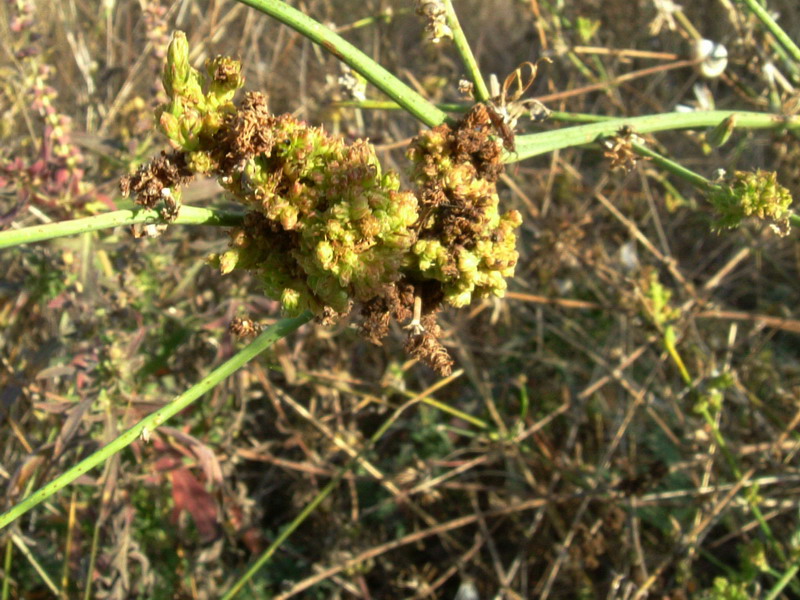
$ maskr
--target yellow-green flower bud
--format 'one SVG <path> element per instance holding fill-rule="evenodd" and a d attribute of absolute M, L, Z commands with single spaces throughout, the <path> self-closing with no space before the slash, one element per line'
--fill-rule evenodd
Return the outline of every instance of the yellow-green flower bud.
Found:
<path fill-rule="evenodd" d="M 446 286 L 445 291 L 447 302 L 454 307 L 459 308 L 469 305 L 472 299 L 472 295 L 470 290 L 462 291 L 454 290 L 450 290 Z"/>
<path fill-rule="evenodd" d="M 241 74 L 241 63 L 229 57 L 219 56 L 206 62 L 206 70 L 208 74 L 210 82 L 208 97 L 208 101 L 211 108 L 224 107 L 231 103 L 236 92 L 239 89 L 244 85 L 244 79 Z"/>
<path fill-rule="evenodd" d="M 334 250 L 330 242 L 324 240 L 317 244 L 316 251 L 316 256 L 321 266 L 325 269 L 330 269 L 334 256 Z"/>
<path fill-rule="evenodd" d="M 458 269 L 464 274 L 473 273 L 477 272 L 477 270 L 480 260 L 476 255 L 471 252 L 462 249 L 458 254 Z"/>
<path fill-rule="evenodd" d="M 231 249 L 222 254 L 219 258 L 220 271 L 223 275 L 232 272 L 236 268 L 239 258 L 240 251 L 237 249 Z"/>
<path fill-rule="evenodd" d="M 188 45 L 184 32 L 176 31 L 168 49 L 167 62 L 164 69 L 162 79 L 167 95 L 173 98 L 182 97 L 192 104 L 199 104 L 204 102 L 200 74 L 189 63 L 189 54 Z"/>
<path fill-rule="evenodd" d="M 159 115 L 158 120 L 160 130 L 166 137 L 178 144 L 181 144 L 182 139 L 180 123 L 177 117 L 168 112 L 164 111 Z"/>
<path fill-rule="evenodd" d="M 185 33 L 181 31 L 175 31 L 168 48 L 167 61 L 164 68 L 163 77 L 163 85 L 168 96 L 173 96 L 177 93 L 181 93 L 182 86 L 188 81 L 191 68 L 189 64 L 189 48 Z"/>
<path fill-rule="evenodd" d="M 197 151 L 193 152 L 190 152 L 187 157 L 187 164 L 192 171 L 203 174 L 209 174 L 217 168 L 218 164 L 216 161 L 211 158 L 207 152 Z"/>
<path fill-rule="evenodd" d="M 292 315 L 300 312 L 301 305 L 300 304 L 301 296 L 298 291 L 290 288 L 284 288 L 281 294 L 280 299 L 282 308 L 286 314 Z"/>

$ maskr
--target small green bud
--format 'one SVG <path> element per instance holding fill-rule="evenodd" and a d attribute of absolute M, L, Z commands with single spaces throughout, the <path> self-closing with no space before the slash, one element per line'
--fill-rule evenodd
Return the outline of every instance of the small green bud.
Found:
<path fill-rule="evenodd" d="M 203 118 L 199 111 L 195 109 L 186 107 L 182 115 L 179 119 L 181 128 L 181 134 L 183 138 L 182 146 L 184 150 L 189 151 L 197 149 L 199 145 L 198 137 L 203 127 Z"/>
<path fill-rule="evenodd" d="M 745 545 L 742 554 L 746 561 L 757 569 L 762 572 L 768 572 L 770 569 L 766 550 L 763 543 L 759 540 L 753 540 Z"/>
<path fill-rule="evenodd" d="M 730 115 L 715 127 L 706 133 L 706 140 L 711 147 L 720 147 L 728 141 L 735 129 L 736 119 L 735 115 Z"/>
<path fill-rule="evenodd" d="M 301 296 L 298 291 L 290 288 L 285 288 L 281 294 L 280 300 L 282 308 L 284 312 L 291 315 L 300 312 L 300 304 Z"/>
<path fill-rule="evenodd" d="M 182 139 L 180 124 L 178 118 L 169 112 L 163 111 L 158 118 L 159 128 L 165 136 L 174 142 L 179 144 Z"/>
<path fill-rule="evenodd" d="M 331 267 L 334 256 L 334 250 L 330 242 L 324 240 L 317 244 L 316 251 L 316 257 L 320 264 L 324 269 L 328 269 Z"/>
<path fill-rule="evenodd" d="M 473 273 L 477 273 L 477 271 L 480 260 L 474 253 L 465 250 L 458 253 L 458 267 L 460 271 L 465 274 Z"/>
<path fill-rule="evenodd" d="M 446 298 L 448 303 L 453 307 L 460 308 L 469 305 L 472 300 L 472 294 L 470 290 L 462 291 L 457 291 L 449 292 L 446 288 Z"/>
<path fill-rule="evenodd" d="M 664 330 L 664 343 L 666 348 L 675 348 L 677 343 L 677 335 L 674 326 L 670 325 L 667 325 Z"/>
<path fill-rule="evenodd" d="M 190 103 L 197 104 L 204 103 L 200 74 L 189 63 L 189 52 L 188 45 L 184 32 L 176 31 L 168 49 L 167 61 L 165 65 L 162 80 L 168 96 L 173 99 L 182 97 Z"/>
<path fill-rule="evenodd" d="M 185 33 L 181 31 L 175 31 L 168 48 L 167 59 L 164 69 L 162 81 L 167 95 L 171 97 L 180 92 L 181 86 L 188 81 L 191 68 L 189 64 L 189 48 Z"/>
<path fill-rule="evenodd" d="M 236 92 L 239 89 L 244 85 L 244 79 L 241 74 L 241 63 L 229 57 L 219 56 L 206 62 L 206 69 L 210 82 L 208 97 L 208 101 L 211 108 L 223 107 L 231 103 Z"/>
<path fill-rule="evenodd" d="M 239 250 L 235 249 L 231 249 L 222 254 L 219 258 L 220 271 L 223 275 L 232 272 L 236 267 L 239 260 Z"/>
<path fill-rule="evenodd" d="M 217 163 L 211 158 L 207 152 L 197 151 L 191 152 L 187 155 L 187 164 L 191 170 L 197 173 L 207 174 L 212 172 L 217 167 Z"/>

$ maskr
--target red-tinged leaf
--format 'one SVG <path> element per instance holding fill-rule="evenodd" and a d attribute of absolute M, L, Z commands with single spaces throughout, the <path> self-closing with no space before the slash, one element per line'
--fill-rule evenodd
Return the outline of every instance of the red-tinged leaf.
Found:
<path fill-rule="evenodd" d="M 107 206 L 111 210 L 116 210 L 117 208 L 116 204 L 113 201 L 111 197 L 107 194 L 101 193 L 97 193 L 94 198 L 95 201 L 100 202 Z"/>
<path fill-rule="evenodd" d="M 86 374 L 85 372 L 79 371 L 76 376 L 75 381 L 77 390 L 82 391 L 89 387 L 93 381 L 93 378 Z"/>
<path fill-rule="evenodd" d="M 264 538 L 261 531 L 255 527 L 251 527 L 240 533 L 240 538 L 249 551 L 254 555 L 258 555 L 262 553 L 265 547 Z"/>
<path fill-rule="evenodd" d="M 161 454 L 155 461 L 154 468 L 157 472 L 164 472 L 173 470 L 182 467 L 182 458 L 172 453 Z"/>
<path fill-rule="evenodd" d="M 51 300 L 47 304 L 48 308 L 54 310 L 59 310 L 64 308 L 69 299 L 68 294 L 65 292 L 60 294 Z"/>
<path fill-rule="evenodd" d="M 207 543 L 214 540 L 218 536 L 219 525 L 217 505 L 212 495 L 206 491 L 202 484 L 185 468 L 172 470 L 169 474 L 172 484 L 172 492 L 175 508 L 173 515 L 173 522 L 177 522 L 180 512 L 185 509 L 192 518 L 197 528 L 202 543 Z"/>

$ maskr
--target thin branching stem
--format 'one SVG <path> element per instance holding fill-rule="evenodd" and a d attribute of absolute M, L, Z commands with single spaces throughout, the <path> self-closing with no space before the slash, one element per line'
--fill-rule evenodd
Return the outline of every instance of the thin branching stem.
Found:
<path fill-rule="evenodd" d="M 800 131 L 800 116 L 788 117 L 776 114 L 751 111 L 717 111 L 676 112 L 620 118 L 589 114 L 554 111 L 549 115 L 552 121 L 579 123 L 583 125 L 517 136 L 515 140 L 517 151 L 506 153 L 506 162 L 515 162 L 564 148 L 592 143 L 600 138 L 616 134 L 621 128 L 627 125 L 637 133 L 650 133 L 670 130 L 714 128 L 733 115 L 737 129 L 783 129 Z M 337 101 L 336 106 L 358 107 L 363 109 L 396 110 L 403 108 L 394 102 L 386 101 Z M 466 112 L 472 105 L 461 103 L 444 103 L 436 105 L 442 110 L 450 112 Z"/>
<path fill-rule="evenodd" d="M 703 417 L 735 478 L 740 481 L 744 478 L 741 467 L 722 434 L 717 423 L 708 406 L 699 407 L 699 412 Z M 757 489 L 750 485 L 749 490 L 742 496 L 749 505 L 754 517 L 779 560 L 786 563 L 786 556 L 780 544 L 775 537 L 758 503 Z"/>
<path fill-rule="evenodd" d="M 13 560 L 13 544 L 9 535 L 6 540 L 3 565 L 5 574 L 10 574 Z M 10 596 L 11 577 L 7 575 L 3 578 L 2 589 L 0 592 L 0 597 L 3 600 L 8 600 Z"/>

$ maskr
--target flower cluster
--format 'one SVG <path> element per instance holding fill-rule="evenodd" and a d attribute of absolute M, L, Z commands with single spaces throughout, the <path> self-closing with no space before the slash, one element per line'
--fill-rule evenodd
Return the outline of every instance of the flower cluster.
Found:
<path fill-rule="evenodd" d="M 169 102 L 158 110 L 157 114 L 160 129 L 176 146 L 186 153 L 190 167 L 200 172 L 206 172 L 208 164 L 204 160 L 205 151 L 213 144 L 214 138 L 227 119 L 237 111 L 232 99 L 244 82 L 241 73 L 241 64 L 231 58 L 219 56 L 206 62 L 206 73 L 202 74 L 189 64 L 189 47 L 184 33 L 176 32 L 170 45 L 162 79 Z"/>
<path fill-rule="evenodd" d="M 515 230 L 521 223 L 521 215 L 515 209 L 500 215 L 496 183 L 501 171 L 501 143 L 494 138 L 491 120 L 485 105 L 477 105 L 456 128 L 443 125 L 418 135 L 408 153 L 414 165 L 412 176 L 419 187 L 422 221 L 419 226 L 419 237 L 412 249 L 418 271 L 426 279 L 432 279 L 441 283 L 445 302 L 456 307 L 467 306 L 474 297 L 502 296 L 506 288 L 506 278 L 512 276 L 518 259 Z"/>
<path fill-rule="evenodd" d="M 189 65 L 186 37 L 177 32 L 169 49 L 163 84 L 171 101 L 159 111 L 159 127 L 178 150 L 170 155 L 163 155 L 123 181 L 123 191 L 136 191 L 139 203 L 152 208 L 165 200 L 169 205 L 165 216 L 176 216 L 180 201 L 180 187 L 195 173 L 211 175 L 239 201 L 251 209 L 242 228 L 232 231 L 231 249 L 213 259 L 224 274 L 236 268 L 259 270 L 268 296 L 279 299 L 286 314 L 298 314 L 307 308 L 318 314 L 347 313 L 353 300 L 365 301 L 380 293 L 384 286 L 399 279 L 408 250 L 414 239 L 413 225 L 417 220 L 417 200 L 411 192 L 399 192 L 399 179 L 395 173 L 383 173 L 373 148 L 362 140 L 350 145 L 288 115 L 271 115 L 264 95 L 250 92 L 238 108 L 233 102 L 234 93 L 243 85 L 239 63 L 223 56 L 209 60 L 204 75 Z"/>
<path fill-rule="evenodd" d="M 503 293 L 517 261 L 515 230 L 522 220 L 516 211 L 499 214 L 496 181 L 501 171 L 501 144 L 494 139 L 491 119 L 484 105 L 478 105 L 456 128 L 443 125 L 420 135 L 409 150 L 417 192 L 401 191 L 398 174 L 383 171 L 372 146 L 362 139 L 350 144 L 290 116 L 270 114 L 264 94 L 248 93 L 239 105 L 232 103 L 235 92 L 243 85 L 239 63 L 223 56 L 207 61 L 204 74 L 189 66 L 186 36 L 177 32 L 169 48 L 163 79 L 169 101 L 157 114 L 160 128 L 174 147 L 120 182 L 124 193 L 135 192 L 139 204 L 152 208 L 160 205 L 163 217 L 173 220 L 180 207 L 180 188 L 196 174 L 212 175 L 233 197 L 250 209 L 242 226 L 231 231 L 230 249 L 211 258 L 224 274 L 242 268 L 257 272 L 269 297 L 280 300 L 284 312 L 293 315 L 309 309 L 324 321 L 349 313 L 354 302 L 362 305 L 362 332 L 370 340 L 380 344 L 392 319 L 410 322 L 406 350 L 441 373 L 448 373 L 453 363 L 440 341 L 435 316 L 443 302 L 460 308 L 476 297 Z"/>
<path fill-rule="evenodd" d="M 768 222 L 779 235 L 787 235 L 789 231 L 789 219 L 792 197 L 789 191 L 778 183 L 776 173 L 759 170 L 755 172 L 737 171 L 709 194 L 709 199 L 718 216 L 713 226 L 717 230 L 738 227 L 745 218 L 754 216 Z"/>
<path fill-rule="evenodd" d="M 381 293 L 385 286 L 398 280 L 414 235 L 412 227 L 418 218 L 416 197 L 412 193 L 399 191 L 399 179 L 394 172 L 383 173 L 372 147 L 362 140 L 349 145 L 317 128 L 308 126 L 287 115 L 273 116 L 268 113 L 264 96 L 250 93 L 237 114 L 229 123 L 227 152 L 224 157 L 212 152 L 211 157 L 231 166 L 220 183 L 252 209 L 244 228 L 234 233 L 232 248 L 217 259 L 224 273 L 238 267 L 260 268 L 268 296 L 280 299 L 284 310 L 291 315 L 309 308 L 316 313 L 326 310 L 341 314 L 349 311 L 351 301 L 365 301 Z"/>

